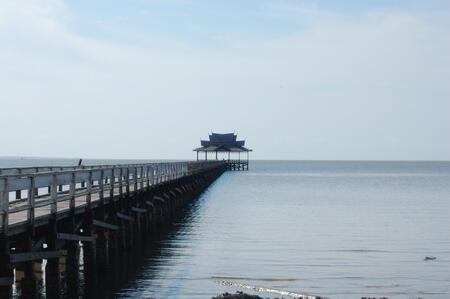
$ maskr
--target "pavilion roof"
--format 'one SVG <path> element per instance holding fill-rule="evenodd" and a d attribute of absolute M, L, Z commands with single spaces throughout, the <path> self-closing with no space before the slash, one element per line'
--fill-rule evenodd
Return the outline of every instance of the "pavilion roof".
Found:
<path fill-rule="evenodd" d="M 247 152 L 252 150 L 245 147 L 245 140 L 237 140 L 237 135 L 233 133 L 220 134 L 216 133 L 209 134 L 209 140 L 201 140 L 201 147 L 194 149 L 194 151 L 213 152 Z"/>

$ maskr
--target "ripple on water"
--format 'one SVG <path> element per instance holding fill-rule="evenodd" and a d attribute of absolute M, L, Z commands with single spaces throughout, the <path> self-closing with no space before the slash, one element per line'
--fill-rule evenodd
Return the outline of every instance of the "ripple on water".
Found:
<path fill-rule="evenodd" d="M 257 287 L 263 290 L 319 295 L 340 299 L 387 296 L 391 299 L 409 298 L 450 299 L 450 218 L 447 213 L 450 209 L 450 162 L 444 162 L 304 162 L 269 162 L 252 162 L 250 171 L 226 173 L 209 188 L 190 208 L 185 218 L 176 223 L 176 229 L 157 245 L 159 249 L 153 257 L 145 260 L 139 281 L 129 281 L 132 286 L 117 292 L 118 297 L 179 298 L 209 298 L 223 292 L 235 292 L 244 286 Z M 423 261 L 425 256 L 437 256 L 436 261 Z M 219 284 L 214 281 L 228 281 L 232 284 Z M 267 296 L 277 296 L 269 292 Z"/>

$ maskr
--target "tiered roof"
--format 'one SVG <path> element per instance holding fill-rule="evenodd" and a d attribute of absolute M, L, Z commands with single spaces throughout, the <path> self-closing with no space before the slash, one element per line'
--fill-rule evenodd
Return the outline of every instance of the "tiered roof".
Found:
<path fill-rule="evenodd" d="M 244 147 L 245 143 L 245 140 L 237 140 L 237 135 L 233 133 L 220 134 L 216 133 L 209 134 L 209 140 L 201 140 L 201 147 L 194 149 L 194 151 L 211 152 L 247 152 L 252 150 Z"/>

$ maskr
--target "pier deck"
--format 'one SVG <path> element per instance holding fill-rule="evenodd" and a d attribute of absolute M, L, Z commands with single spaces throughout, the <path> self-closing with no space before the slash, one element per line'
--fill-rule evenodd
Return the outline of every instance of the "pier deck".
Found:
<path fill-rule="evenodd" d="M 59 269 L 58 260 L 62 255 L 69 255 L 74 264 L 79 258 L 76 248 L 82 244 L 85 252 L 87 276 L 106 267 L 105 259 L 111 258 L 113 253 L 105 254 L 108 250 L 115 250 L 117 257 L 117 248 L 122 248 L 124 253 L 131 248 L 133 243 L 146 231 L 150 232 L 150 228 L 176 212 L 189 200 L 191 200 L 227 169 L 226 161 L 199 161 L 195 162 L 178 162 L 120 165 L 106 165 L 71 167 L 49 167 L 2 169 L 0 173 L 0 266 L 0 298 L 11 298 L 11 287 L 19 272 L 20 281 L 25 284 L 31 283 L 30 294 L 36 293 L 36 278 L 32 269 L 44 259 L 48 259 L 46 275 L 48 281 L 59 281 L 61 275 L 54 272 Z M 59 284 L 47 284 L 47 292 L 56 295 L 59 291 Z M 98 262 L 97 270 L 92 270 L 89 265 Z M 95 280 L 87 282 L 95 288 Z M 76 270 L 68 274 L 78 276 Z M 95 239 L 95 249 L 90 245 Z M 96 260 L 89 260 L 92 256 L 96 256 Z M 72 270 L 64 266 L 65 271 Z M 16 276 L 11 272 L 15 269 Z"/>
<path fill-rule="evenodd" d="M 109 166 L 104 165 L 76 167 L 45 167 L 21 168 L 3 170 L 3 173 L 17 173 L 13 174 L 0 176 L 0 197 L 2 209 L 0 213 L 0 228 L 10 236 L 25 231 L 27 225 L 37 226 L 46 224 L 48 219 L 54 214 L 59 218 L 66 216 L 73 205 L 75 213 L 81 213 L 90 204 L 94 206 L 101 200 L 108 202 L 114 197 L 132 193 L 136 191 L 145 190 L 153 186 L 160 184 L 199 172 L 215 166 L 221 162 L 183 162 L 140 164 Z M 21 198 L 23 194 L 26 198 Z"/>

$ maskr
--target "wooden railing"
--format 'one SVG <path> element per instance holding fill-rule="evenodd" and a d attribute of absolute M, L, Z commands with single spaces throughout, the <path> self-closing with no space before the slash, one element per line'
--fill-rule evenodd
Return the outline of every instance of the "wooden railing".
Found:
<path fill-rule="evenodd" d="M 22 174 L 29 174 L 41 172 L 49 172 L 64 171 L 85 169 L 108 168 L 116 166 L 127 167 L 139 166 L 143 165 L 156 164 L 154 163 L 126 163 L 122 164 L 100 165 L 82 165 L 76 166 L 78 165 L 70 166 L 44 166 L 22 167 L 4 168 L 0 168 L 0 176 Z"/>
<path fill-rule="evenodd" d="M 216 167 L 225 162 L 219 161 L 200 161 L 196 162 L 176 162 L 122 165 L 106 165 L 86 166 L 69 168 L 65 167 L 54 167 L 20 168 L 20 170 L 11 168 L 1 172 L 5 175 L 0 175 L 0 232 L 7 233 L 9 224 L 28 224 L 34 226 L 35 218 L 40 217 L 54 216 L 58 213 L 63 211 L 72 210 L 76 207 L 85 205 L 90 207 L 92 202 L 102 200 L 106 197 L 112 198 L 117 195 L 122 195 L 175 179 L 190 175 Z"/>

